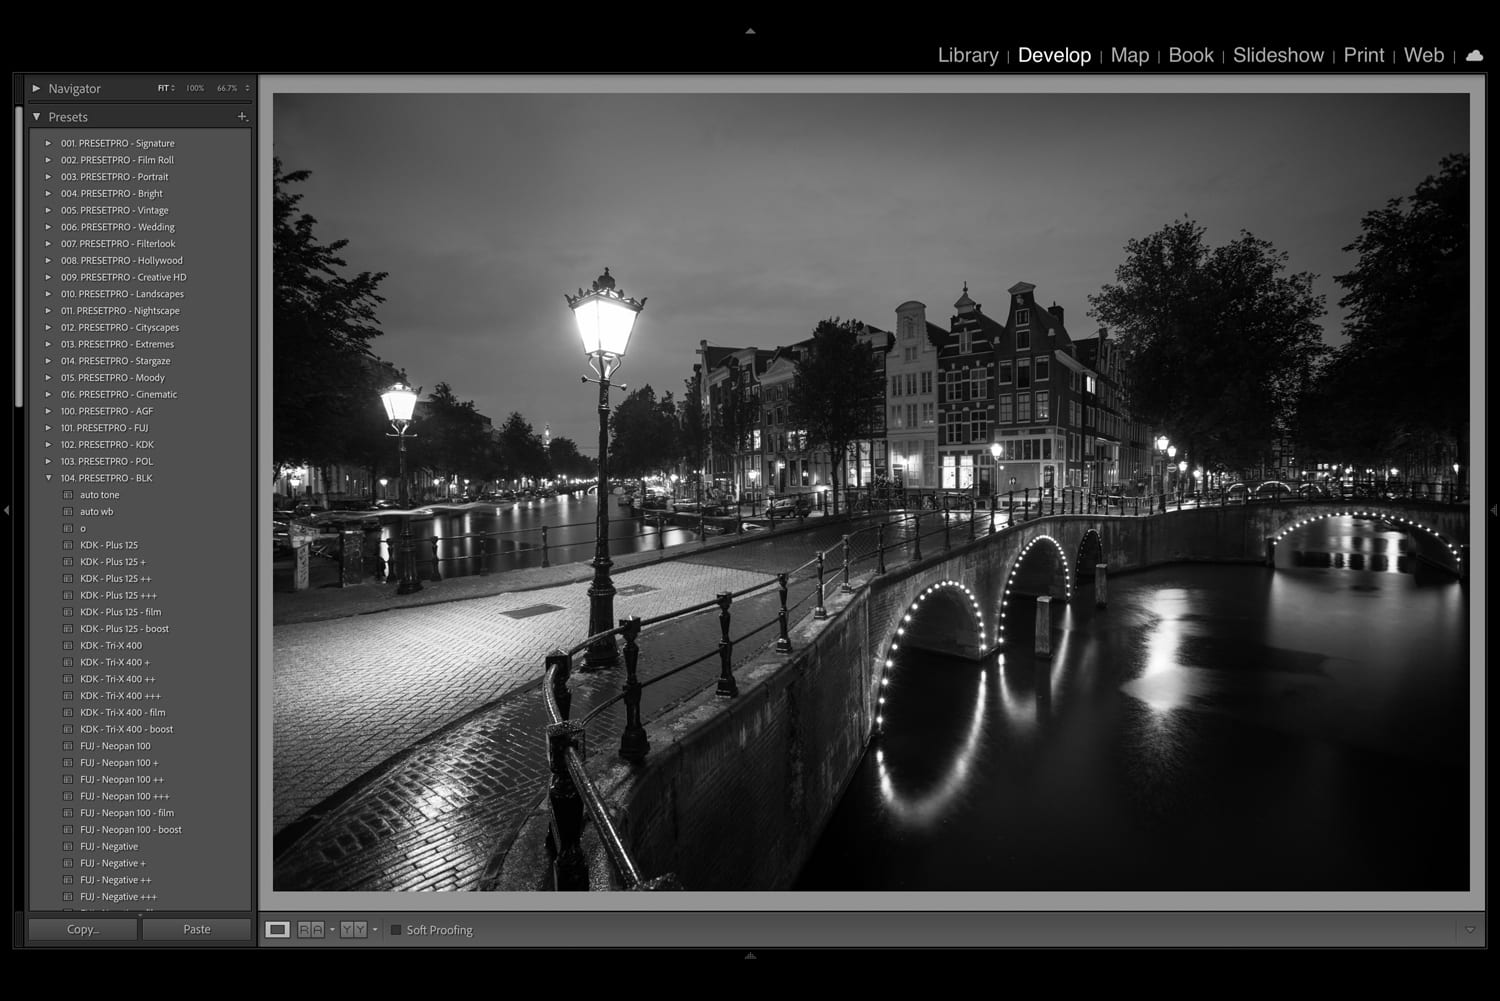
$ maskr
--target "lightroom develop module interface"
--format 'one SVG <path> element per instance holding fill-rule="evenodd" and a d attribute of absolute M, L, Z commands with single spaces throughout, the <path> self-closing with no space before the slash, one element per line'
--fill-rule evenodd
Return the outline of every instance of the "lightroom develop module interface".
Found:
<path fill-rule="evenodd" d="M 1229 946 L 1482 948 L 1487 945 L 1485 652 L 1486 533 L 1495 513 L 1485 485 L 1486 57 L 1465 38 L 1072 42 L 1037 48 L 988 31 L 842 47 L 771 24 L 700 29 L 709 43 L 475 72 L 13 72 L 14 395 L 11 478 L 14 949 L 695 949 L 736 961 L 811 950 Z"/>

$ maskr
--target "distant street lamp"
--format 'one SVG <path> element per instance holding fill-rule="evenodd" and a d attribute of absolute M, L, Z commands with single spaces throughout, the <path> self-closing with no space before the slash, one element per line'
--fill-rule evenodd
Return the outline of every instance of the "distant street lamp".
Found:
<path fill-rule="evenodd" d="M 388 484 L 388 478 L 382 477 L 379 481 L 381 488 L 381 498 L 382 500 L 386 499 L 387 495 L 386 489 Z"/>
<path fill-rule="evenodd" d="M 1171 454 L 1175 455 L 1175 448 L 1164 434 L 1155 438 L 1156 458 L 1160 468 L 1159 491 L 1159 511 L 1166 512 L 1167 478 L 1167 456 Z"/>
<path fill-rule="evenodd" d="M 564 295 L 575 319 L 584 350 L 599 387 L 599 431 L 596 542 L 593 580 L 589 589 L 590 619 L 588 635 L 595 636 L 613 629 L 613 599 L 615 592 L 610 576 L 607 499 L 609 494 L 607 460 L 610 377 L 621 364 L 636 320 L 646 301 L 628 298 L 616 289 L 616 283 L 607 267 L 587 293 L 580 288 L 576 296 Z M 585 665 L 597 668 L 614 665 L 619 661 L 613 633 L 592 642 L 585 655 Z"/>
<path fill-rule="evenodd" d="M 992 442 L 989 449 L 992 459 L 992 485 L 991 489 L 992 493 L 998 493 L 999 483 L 999 474 L 1003 466 L 999 465 L 999 459 L 1002 453 L 1002 445 L 998 442 Z"/>
<path fill-rule="evenodd" d="M 399 381 L 381 396 L 389 420 L 396 433 L 388 436 L 398 438 L 400 501 L 403 510 L 401 535 L 397 551 L 400 580 L 397 593 L 403 595 L 423 590 L 416 568 L 414 545 L 410 530 L 409 496 L 406 463 L 407 438 L 414 437 L 409 431 L 418 394 Z"/>

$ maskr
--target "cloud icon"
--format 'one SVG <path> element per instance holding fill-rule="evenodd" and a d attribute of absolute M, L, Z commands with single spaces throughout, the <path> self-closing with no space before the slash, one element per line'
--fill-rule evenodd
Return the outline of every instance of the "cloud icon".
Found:
<path fill-rule="evenodd" d="M 1471 62 L 1480 62 L 1484 60 L 1481 52 L 1477 49 L 1470 51 L 1466 57 L 1466 61 Z"/>

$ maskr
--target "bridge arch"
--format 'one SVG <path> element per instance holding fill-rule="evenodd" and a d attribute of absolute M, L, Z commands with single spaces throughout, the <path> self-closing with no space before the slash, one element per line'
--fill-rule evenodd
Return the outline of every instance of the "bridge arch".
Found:
<path fill-rule="evenodd" d="M 1104 552 L 1102 539 L 1098 529 L 1090 528 L 1084 532 L 1079 544 L 1076 557 L 1074 579 L 1076 587 L 1080 589 L 1092 583 L 1092 569 L 1099 563 L 1104 562 Z"/>
<path fill-rule="evenodd" d="M 1416 537 L 1419 541 L 1428 540 L 1441 547 L 1454 564 L 1450 569 L 1462 576 L 1464 568 L 1462 551 L 1457 541 L 1431 525 L 1393 510 L 1354 505 L 1340 507 L 1332 510 L 1300 513 L 1276 530 L 1266 541 L 1274 547 L 1290 534 L 1315 522 L 1337 517 L 1362 517 L 1375 519 L 1395 525 Z M 1274 548 L 1270 557 L 1274 564 Z"/>
<path fill-rule="evenodd" d="M 972 588 L 958 580 L 942 579 L 918 592 L 898 621 L 894 633 L 887 642 L 880 673 L 875 720 L 875 734 L 881 733 L 885 725 L 887 693 L 892 681 L 898 652 L 904 647 L 910 649 L 935 649 L 950 653 L 954 646 L 951 640 L 953 627 L 964 623 L 977 634 L 977 643 L 960 645 L 983 651 L 986 647 L 986 632 L 982 607 Z M 939 639 L 945 632 L 949 638 L 946 643 Z"/>
<path fill-rule="evenodd" d="M 1067 602 L 1071 600 L 1073 584 L 1068 558 L 1062 545 L 1052 535 L 1038 534 L 1025 544 L 1007 572 L 997 615 L 996 634 L 998 642 L 1003 644 L 1006 614 L 1012 597 L 1049 595 Z"/>

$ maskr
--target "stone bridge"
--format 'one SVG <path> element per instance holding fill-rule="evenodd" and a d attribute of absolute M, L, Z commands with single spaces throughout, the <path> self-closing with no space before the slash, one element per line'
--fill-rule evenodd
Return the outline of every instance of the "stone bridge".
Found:
<path fill-rule="evenodd" d="M 924 558 L 900 563 L 888 556 L 885 573 L 858 576 L 850 594 L 830 586 L 827 619 L 805 618 L 793 628 L 791 653 L 768 650 L 738 671 L 740 696 L 719 700 L 711 688 L 646 726 L 653 752 L 641 767 L 601 755 L 588 765 L 637 860 L 647 872 L 673 872 L 692 889 L 778 889 L 786 887 L 804 863 L 882 719 L 883 698 L 897 649 L 914 647 L 979 659 L 1006 647 L 1007 626 L 1045 597 L 1056 603 L 1093 599 L 1094 568 L 1103 563 L 1107 573 L 1185 561 L 1275 565 L 1277 546 L 1295 544 L 1295 534 L 1319 519 L 1351 515 L 1374 518 L 1408 533 L 1425 563 L 1468 577 L 1469 508 L 1365 500 L 1360 502 L 1306 501 L 1181 510 L 1141 517 L 1082 514 L 1040 516 L 974 539 L 957 530 L 946 549 L 941 534 L 923 538 Z"/>

